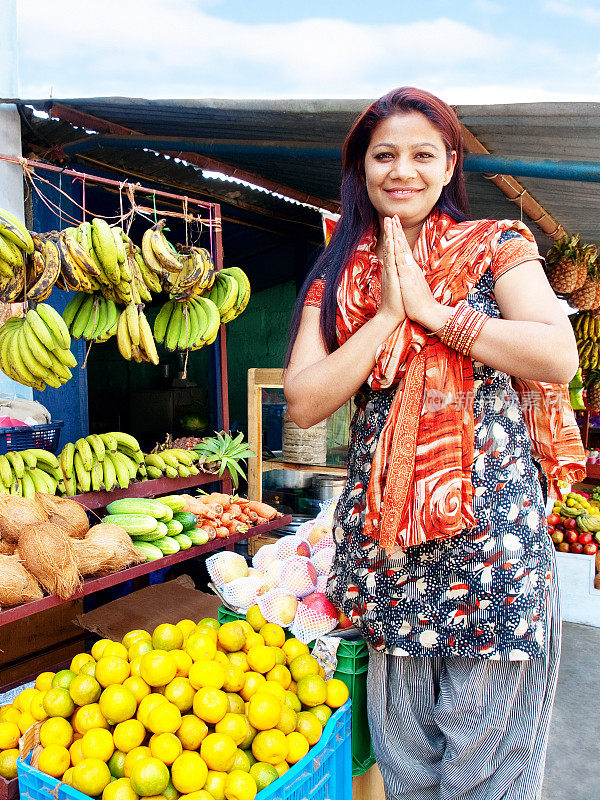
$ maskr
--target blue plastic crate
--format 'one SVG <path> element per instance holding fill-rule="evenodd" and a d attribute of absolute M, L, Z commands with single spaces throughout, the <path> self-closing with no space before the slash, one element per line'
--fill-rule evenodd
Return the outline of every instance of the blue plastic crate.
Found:
<path fill-rule="evenodd" d="M 350 700 L 334 713 L 327 724 L 319 741 L 300 762 L 294 765 L 279 779 L 257 794 L 256 800 L 349 800 L 352 796 L 351 735 L 351 704 Z M 31 753 L 25 761 L 18 759 L 18 781 L 21 800 L 48 800 L 49 794 L 57 800 L 89 800 L 88 796 L 30 766 Z"/>
<path fill-rule="evenodd" d="M 26 450 L 31 448 L 44 449 L 54 453 L 58 450 L 60 435 L 60 430 L 64 425 L 63 421 L 58 420 L 49 424 L 19 427 L 6 427 L 0 428 L 0 453 L 4 454 L 10 451 Z"/>

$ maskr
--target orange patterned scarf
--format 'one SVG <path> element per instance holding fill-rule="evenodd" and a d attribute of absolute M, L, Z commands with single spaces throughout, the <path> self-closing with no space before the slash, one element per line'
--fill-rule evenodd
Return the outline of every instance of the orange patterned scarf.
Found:
<path fill-rule="evenodd" d="M 471 472 L 474 458 L 473 375 L 472 360 L 445 346 L 418 324 L 406 319 L 379 348 L 376 364 L 367 382 L 374 389 L 398 387 L 373 455 L 364 531 L 389 553 L 397 544 L 404 548 L 433 539 L 446 539 L 476 525 L 472 504 Z M 414 257 L 423 270 L 436 301 L 452 306 L 464 299 L 491 265 L 500 235 L 511 228 L 534 243 L 530 230 L 520 222 L 480 220 L 457 223 L 445 215 L 434 211 L 424 224 L 414 250 Z M 585 458 L 566 387 L 520 381 L 516 391 L 528 390 L 533 398 L 530 408 L 522 410 L 537 454 L 550 478 L 582 479 Z M 342 276 L 338 291 L 338 307 L 336 319 L 338 341 L 340 345 L 377 312 L 381 296 L 380 262 L 373 251 L 375 236 L 372 230 L 362 240 Z M 547 413 L 550 393 L 558 403 L 558 411 Z"/>

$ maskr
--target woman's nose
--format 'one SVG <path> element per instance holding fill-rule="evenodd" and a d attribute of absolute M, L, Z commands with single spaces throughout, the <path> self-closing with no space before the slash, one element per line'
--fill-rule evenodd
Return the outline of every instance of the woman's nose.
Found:
<path fill-rule="evenodd" d="M 412 177 L 416 174 L 415 166 L 411 158 L 407 156 L 398 156 L 391 165 L 390 176 L 399 179 L 404 179 Z"/>

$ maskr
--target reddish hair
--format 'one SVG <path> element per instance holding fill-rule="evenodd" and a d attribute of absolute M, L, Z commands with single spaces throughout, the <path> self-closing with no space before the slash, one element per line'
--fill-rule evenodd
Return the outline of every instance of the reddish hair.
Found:
<path fill-rule="evenodd" d="M 320 326 L 324 341 L 329 352 L 337 348 L 335 321 L 337 302 L 337 290 L 343 270 L 366 231 L 378 222 L 378 215 L 369 198 L 365 183 L 364 160 L 374 129 L 383 121 L 396 114 L 422 113 L 439 132 L 445 144 L 447 153 L 456 152 L 456 164 L 451 180 L 443 189 L 435 207 L 458 222 L 468 219 L 470 213 L 463 170 L 464 156 L 460 123 L 455 112 L 448 104 L 429 92 L 411 87 L 402 87 L 393 90 L 371 104 L 354 123 L 345 140 L 342 152 L 341 216 L 334 230 L 329 244 L 321 254 L 308 275 L 297 299 L 290 330 L 290 343 L 286 359 L 287 366 L 297 334 L 304 302 L 308 290 L 316 278 L 325 278 L 325 288 L 321 305 Z"/>

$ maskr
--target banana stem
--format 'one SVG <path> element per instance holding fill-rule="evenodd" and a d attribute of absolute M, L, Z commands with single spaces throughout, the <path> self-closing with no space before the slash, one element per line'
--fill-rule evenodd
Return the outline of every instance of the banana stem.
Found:
<path fill-rule="evenodd" d="M 82 364 L 81 369 L 85 369 L 90 352 L 93 344 L 94 344 L 94 340 L 92 339 L 88 342 L 88 346 L 84 360 Z"/>

